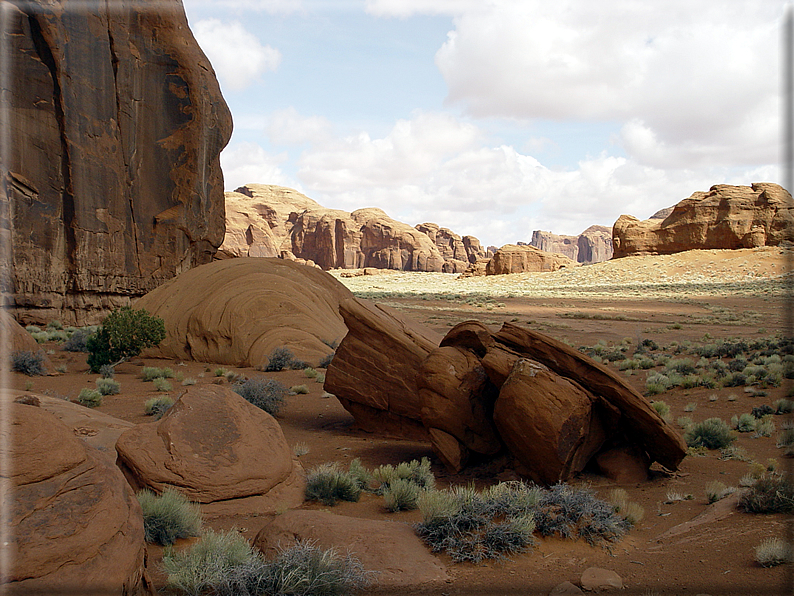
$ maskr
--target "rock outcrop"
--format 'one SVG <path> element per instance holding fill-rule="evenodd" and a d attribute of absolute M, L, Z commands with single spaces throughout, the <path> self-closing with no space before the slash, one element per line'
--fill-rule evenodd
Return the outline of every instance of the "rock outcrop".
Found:
<path fill-rule="evenodd" d="M 18 351 L 30 352 L 41 355 L 43 366 L 46 372 L 52 372 L 54 369 L 50 360 L 33 337 L 5 310 L 0 310 L 0 335 L 5 341 L 10 353 Z"/>
<path fill-rule="evenodd" d="M 496 251 L 490 259 L 484 262 L 480 259 L 471 265 L 463 275 L 468 276 L 483 275 L 498 275 L 531 272 L 549 272 L 558 270 L 564 267 L 570 267 L 577 266 L 576 262 L 561 254 L 545 252 L 528 245 L 515 245 L 509 244 L 503 246 Z"/>
<path fill-rule="evenodd" d="M 566 345 L 535 331 L 506 323 L 497 334 L 475 321 L 458 324 L 435 347 L 429 335 L 405 320 L 385 315 L 359 300 L 341 305 L 349 330 L 327 372 L 325 387 L 337 396 L 359 425 L 373 431 L 422 438 L 421 427 L 437 455 L 449 469 L 460 471 L 474 455 L 478 461 L 506 455 L 513 460 L 516 471 L 539 482 L 550 483 L 567 480 L 590 465 L 613 478 L 643 479 L 653 461 L 676 470 L 687 450 L 679 435 L 661 419 L 647 400 L 628 385 L 619 375 Z"/>
<path fill-rule="evenodd" d="M 530 245 L 544 251 L 561 254 L 579 263 L 588 264 L 609 260 L 612 256 L 612 229 L 604 226 L 593 225 L 577 236 L 558 235 L 548 232 L 537 230 L 533 232 Z"/>
<path fill-rule="evenodd" d="M 373 578 L 379 589 L 393 590 L 398 593 L 420 587 L 426 589 L 442 587 L 450 578 L 443 563 L 428 551 L 424 544 L 409 525 L 397 522 L 362 519 L 343 516 L 324 511 L 293 510 L 277 516 L 259 531 L 253 544 L 270 559 L 280 549 L 288 548 L 298 540 L 310 540 L 323 549 L 333 548 L 339 553 L 349 553 L 359 560 L 366 571 L 376 573 Z"/>
<path fill-rule="evenodd" d="M 288 260 L 265 258 L 241 258 L 217 261 L 190 270 L 164 284 L 137 301 L 134 306 L 164 319 L 167 339 L 146 354 L 168 358 L 193 360 L 238 366 L 267 365 L 269 356 L 276 347 L 287 347 L 299 358 L 314 365 L 333 352 L 329 345 L 341 339 L 347 330 L 338 310 L 341 301 L 352 298 L 351 292 L 329 274 Z"/>
<path fill-rule="evenodd" d="M 251 404 L 228 388 L 215 385 L 187 388 L 159 421 L 140 424 L 122 434 L 116 444 L 120 466 L 134 487 L 151 489 L 158 493 L 171 486 L 196 503 L 230 506 L 237 512 L 255 510 L 259 512 L 273 511 L 280 506 L 296 506 L 303 502 L 302 470 L 286 441 L 279 425 L 271 415 Z"/>
<path fill-rule="evenodd" d="M 707 192 L 696 192 L 676 205 L 671 213 L 664 218 L 641 221 L 629 215 L 622 215 L 613 226 L 614 258 L 631 255 L 654 254 L 667 254 L 696 249 L 735 249 L 779 245 L 794 238 L 794 214 L 789 193 L 777 184 L 767 183 L 756 183 L 748 186 L 715 185 Z"/>
<path fill-rule="evenodd" d="M 379 208 L 365 208 L 350 212 L 324 208 L 316 202 L 292 189 L 270 185 L 250 184 L 226 193 L 227 231 L 221 250 L 224 254 L 234 256 L 275 256 L 315 264 L 323 269 L 359 269 L 367 267 L 412 271 L 461 272 L 483 252 L 478 240 L 471 236 L 461 237 L 435 224 L 423 224 L 415 228 L 391 218 Z"/>
<path fill-rule="evenodd" d="M 10 91 L 3 96 L 3 109 L 8 110 L 6 178 L 0 182 L 0 198 L 13 219 L 1 222 L 0 228 L 11 241 L 10 289 L 20 321 L 40 323 L 53 319 L 80 325 L 98 322 L 109 309 L 125 304 L 186 269 L 211 260 L 224 235 L 223 180 L 218 156 L 231 135 L 231 116 L 223 100 L 213 70 L 191 34 L 181 2 L 172 0 L 149 4 L 120 1 L 75 7 L 64 0 L 9 3 L 4 19 L 7 35 Z"/>
<path fill-rule="evenodd" d="M 146 572 L 143 520 L 140 505 L 122 474 L 112 461 L 85 444 L 54 416 L 40 407 L 11 403 L 7 410 L 10 415 L 10 436 L 2 436 L 3 443 L 10 448 L 10 487 L 13 491 L 13 498 L 3 495 L 9 505 L 11 531 L 3 548 L 5 560 L 12 561 L 10 576 L 2 578 L 10 593 L 31 594 L 84 593 L 114 594 L 119 596 L 155 594 Z"/>

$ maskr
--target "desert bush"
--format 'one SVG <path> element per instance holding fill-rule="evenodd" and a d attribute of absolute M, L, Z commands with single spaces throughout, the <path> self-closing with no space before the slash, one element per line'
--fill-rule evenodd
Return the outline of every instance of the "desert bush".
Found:
<path fill-rule="evenodd" d="M 40 351 L 36 353 L 22 350 L 12 352 L 11 357 L 11 370 L 15 372 L 19 372 L 28 376 L 39 376 L 45 374 L 44 363 L 44 354 Z"/>
<path fill-rule="evenodd" d="M 124 307 L 109 314 L 104 320 L 95 333 L 85 340 L 89 354 L 87 362 L 92 372 L 99 372 L 99 367 L 105 364 L 116 365 L 138 355 L 143 349 L 158 345 L 165 337 L 165 327 L 162 319 L 149 315 L 145 309 L 135 310 L 129 307 Z"/>
<path fill-rule="evenodd" d="M 308 444 L 304 442 L 299 442 L 294 445 L 293 449 L 293 453 L 294 453 L 296 457 L 301 457 L 308 454 L 310 451 Z"/>
<path fill-rule="evenodd" d="M 710 418 L 700 422 L 696 423 L 687 429 L 684 435 L 684 439 L 689 447 L 704 447 L 708 449 L 720 449 L 726 447 L 735 440 L 735 436 L 731 432 L 727 424 L 721 418 Z"/>
<path fill-rule="evenodd" d="M 794 428 L 783 428 L 776 441 L 776 448 L 784 448 L 784 455 L 789 456 L 794 455 Z"/>
<path fill-rule="evenodd" d="M 414 460 L 410 462 L 401 462 L 396 467 L 389 464 L 383 465 L 373 470 L 372 475 L 373 479 L 380 485 L 379 492 L 384 493 L 388 490 L 391 483 L 397 480 L 405 480 L 414 484 L 420 489 L 433 489 L 435 486 L 435 478 L 431 469 L 431 463 L 428 458 L 424 457 L 420 461 Z"/>
<path fill-rule="evenodd" d="M 783 398 L 776 401 L 774 405 L 776 415 L 791 413 L 794 409 L 794 401 L 787 399 Z"/>
<path fill-rule="evenodd" d="M 794 553 L 791 546 L 779 538 L 774 537 L 772 538 L 767 538 L 754 548 L 755 558 L 758 563 L 763 567 L 770 567 L 792 562 L 794 559 Z"/>
<path fill-rule="evenodd" d="M 166 378 L 160 377 L 156 377 L 158 378 L 153 379 L 153 383 L 156 390 L 166 392 L 171 390 L 172 386 Z"/>
<path fill-rule="evenodd" d="M 184 386 L 191 386 L 196 384 L 197 383 L 197 379 L 192 377 L 185 377 L 180 383 Z"/>
<path fill-rule="evenodd" d="M 114 395 L 120 393 L 120 386 L 118 382 L 112 379 L 104 378 L 100 378 L 95 381 L 97 389 L 101 395 L 105 396 L 108 395 Z"/>
<path fill-rule="evenodd" d="M 685 358 L 677 359 L 675 358 L 670 360 L 665 366 L 665 372 L 676 372 L 681 375 L 689 375 L 695 373 L 696 369 L 691 358 Z"/>
<path fill-rule="evenodd" d="M 286 398 L 289 392 L 286 386 L 276 380 L 258 377 L 247 380 L 234 386 L 233 390 L 249 402 L 272 415 L 276 415 L 281 408 L 286 402 Z"/>
<path fill-rule="evenodd" d="M 770 437 L 775 430 L 775 425 L 770 414 L 763 418 L 756 420 L 753 438 L 766 437 Z"/>
<path fill-rule="evenodd" d="M 628 494 L 625 489 L 619 488 L 611 490 L 608 495 L 606 501 L 612 505 L 616 513 L 628 521 L 633 526 L 640 522 L 644 516 L 644 508 L 637 503 L 629 501 Z"/>
<path fill-rule="evenodd" d="M 734 359 L 728 363 L 728 367 L 729 371 L 734 372 L 741 372 L 747 367 L 748 363 L 746 359 L 739 357 Z"/>
<path fill-rule="evenodd" d="M 300 370 L 308 367 L 307 363 L 295 358 L 293 353 L 288 347 L 278 347 L 273 350 L 268 358 L 268 363 L 265 368 L 265 372 L 277 372 L 285 369 Z"/>
<path fill-rule="evenodd" d="M 370 485 L 373 483 L 373 477 L 371 473 L 361 462 L 359 458 L 355 458 L 350 463 L 348 472 L 362 490 L 369 490 Z"/>
<path fill-rule="evenodd" d="M 109 365 L 101 365 L 99 371 L 99 373 L 102 379 L 110 379 L 114 378 L 115 374 L 115 370 L 113 366 Z"/>
<path fill-rule="evenodd" d="M 316 467 L 307 474 L 305 495 L 308 500 L 320 500 L 323 504 L 331 506 L 340 500 L 354 502 L 358 501 L 362 490 L 357 481 L 350 473 L 342 470 L 337 463 L 327 463 Z"/>
<path fill-rule="evenodd" d="M 142 380 L 147 382 L 159 378 L 164 378 L 166 377 L 164 369 L 156 367 L 150 367 L 144 366 L 141 371 Z"/>
<path fill-rule="evenodd" d="M 317 370 L 311 367 L 308 367 L 304 369 L 304 375 L 308 378 L 314 378 L 317 376 L 318 372 Z"/>
<path fill-rule="evenodd" d="M 738 416 L 732 416 L 731 421 L 731 427 L 739 432 L 752 432 L 755 430 L 756 420 L 752 414 L 745 413 Z"/>
<path fill-rule="evenodd" d="M 317 368 L 323 368 L 327 369 L 333 359 L 335 353 L 330 353 L 323 357 L 320 361 L 317 366 Z"/>
<path fill-rule="evenodd" d="M 325 381 L 326 375 L 322 373 L 318 373 L 316 377 L 315 378 L 315 382 L 316 382 L 322 385 Z"/>
<path fill-rule="evenodd" d="M 415 510 L 418 506 L 418 500 L 421 490 L 419 486 L 411 481 L 398 478 L 392 481 L 383 493 L 385 506 L 389 511 L 394 512 L 402 510 Z"/>
<path fill-rule="evenodd" d="M 80 392 L 77 400 L 81 405 L 92 408 L 100 406 L 102 403 L 102 395 L 99 391 L 88 388 L 83 388 Z"/>
<path fill-rule="evenodd" d="M 171 488 L 167 488 L 162 494 L 158 496 L 148 489 L 141 490 L 136 494 L 143 511 L 144 528 L 146 541 L 165 546 L 173 544 L 177 539 L 198 536 L 201 528 L 201 514 L 199 506 L 192 503 L 179 492 Z"/>
<path fill-rule="evenodd" d="M 764 404 L 760 406 L 753 407 L 751 413 L 754 418 L 759 419 L 769 415 L 775 414 L 775 410 L 768 405 Z"/>
<path fill-rule="evenodd" d="M 693 424 L 693 421 L 691 417 L 686 416 L 682 416 L 677 418 L 676 422 L 681 428 L 685 430 Z"/>
<path fill-rule="evenodd" d="M 647 377 L 645 386 L 647 395 L 655 395 L 667 391 L 671 385 L 669 377 L 660 373 L 652 373 Z"/>
<path fill-rule="evenodd" d="M 650 358 L 642 358 L 638 360 L 638 368 L 642 370 L 648 370 L 653 368 L 656 366 L 656 362 Z"/>
<path fill-rule="evenodd" d="M 149 399 L 145 402 L 144 407 L 145 414 L 153 416 L 158 420 L 162 417 L 169 408 L 173 406 L 174 400 L 167 396 L 160 396 Z"/>
<path fill-rule="evenodd" d="M 617 368 L 622 371 L 625 370 L 635 370 L 640 367 L 638 359 L 628 358 L 618 362 Z"/>
<path fill-rule="evenodd" d="M 696 409 L 697 403 L 695 402 L 690 402 L 684 407 L 684 411 L 687 412 L 692 412 Z"/>
<path fill-rule="evenodd" d="M 768 472 L 764 471 L 741 496 L 739 502 L 739 507 L 748 513 L 781 513 L 790 514 L 794 513 L 794 486 L 786 475 L 775 472 Z"/>
<path fill-rule="evenodd" d="M 659 400 L 651 403 L 654 409 L 663 419 L 667 421 L 670 416 L 670 406 L 663 401 Z"/>
<path fill-rule="evenodd" d="M 705 488 L 705 494 L 709 504 L 713 503 L 720 500 L 733 493 L 735 489 L 731 487 L 727 487 L 724 483 L 714 480 L 706 483 Z"/>
<path fill-rule="evenodd" d="M 304 384 L 300 385 L 296 385 L 291 387 L 289 391 L 294 394 L 306 394 L 310 393 L 308 387 Z"/>
<path fill-rule="evenodd" d="M 224 367 L 220 367 L 215 369 L 213 373 L 215 377 L 225 377 L 228 373 L 227 369 L 223 368 Z"/>
<path fill-rule="evenodd" d="M 90 336 L 95 332 L 96 328 L 93 327 L 76 329 L 64 343 L 62 347 L 63 350 L 71 352 L 88 352 L 87 341 Z"/>

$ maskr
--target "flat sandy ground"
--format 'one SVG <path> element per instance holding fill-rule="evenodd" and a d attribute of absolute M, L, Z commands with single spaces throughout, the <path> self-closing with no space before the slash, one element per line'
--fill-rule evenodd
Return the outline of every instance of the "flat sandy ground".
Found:
<path fill-rule="evenodd" d="M 525 325 L 578 347 L 605 344 L 610 348 L 630 346 L 649 338 L 661 346 L 690 342 L 693 347 L 725 338 L 761 339 L 783 332 L 789 305 L 783 281 L 787 257 L 779 248 L 735 251 L 696 251 L 668 256 L 635 257 L 560 272 L 463 279 L 448 274 L 394 273 L 340 279 L 358 295 L 388 304 L 443 334 L 459 321 L 477 319 L 496 331 L 504 321 Z M 481 565 L 459 564 L 442 555 L 453 580 L 442 589 L 404 591 L 408 594 L 548 594 L 554 586 L 566 580 L 578 583 L 584 569 L 593 566 L 614 570 L 623 578 L 626 594 L 791 594 L 791 565 L 763 569 L 754 560 L 754 547 L 767 537 L 784 535 L 789 521 L 782 515 L 753 515 L 738 511 L 727 502 L 708 505 L 704 490 L 706 483 L 715 479 L 735 488 L 749 470 L 750 462 L 724 458 L 717 450 L 687 457 L 676 473 L 655 466 L 651 481 L 623 486 L 632 500 L 644 506 L 645 518 L 611 550 L 589 546 L 583 541 L 540 539 L 536 548 L 507 562 L 491 562 Z M 348 462 L 356 457 L 369 467 L 429 456 L 440 487 L 471 482 L 483 486 L 514 477 L 510 471 L 479 467 L 454 476 L 446 472 L 427 444 L 379 437 L 353 428 L 353 420 L 333 397 L 324 397 L 322 386 L 299 371 L 267 373 L 288 386 L 306 384 L 309 394 L 289 396 L 287 405 L 277 417 L 290 445 L 305 444 L 309 451 L 300 460 L 307 470 L 326 461 Z M 683 415 L 697 421 L 716 416 L 725 420 L 786 396 L 791 386 L 785 380 L 780 387 L 674 389 L 653 397 L 670 405 L 672 426 Z M 143 409 L 144 401 L 158 393 L 140 378 L 141 366 L 167 366 L 201 384 L 215 381 L 216 364 L 138 359 L 117 368 L 121 394 L 106 397 L 100 411 L 136 423 L 150 422 Z M 54 376 L 30 378 L 14 373 L 14 387 L 75 400 L 82 387 L 93 387 L 96 376 L 88 373 L 84 354 L 63 352 L 56 344 L 46 344 L 52 361 L 67 371 Z M 738 433 L 735 445 L 745 450 L 747 459 L 766 464 L 773 458 L 779 470 L 789 468 L 792 463 L 775 444 L 786 417 L 773 416 L 776 428 L 771 436 L 754 438 L 752 433 Z M 419 520 L 418 512 L 387 513 L 378 496 L 366 495 L 357 503 L 347 503 L 328 508 L 313 502 L 303 506 L 363 518 L 386 519 L 412 523 Z M 206 519 L 208 527 L 238 528 L 251 539 L 265 523 L 255 515 Z M 617 484 L 587 472 L 575 480 L 604 495 Z M 644 393 L 646 376 L 663 368 L 622 372 L 629 383 Z M 166 578 L 157 570 L 162 550 L 150 547 L 150 567 L 159 587 Z M 264 374 L 252 369 L 229 369 L 247 377 Z M 670 503 L 668 497 L 673 492 L 693 498 Z M 173 397 L 178 396 L 181 385 L 174 381 Z"/>

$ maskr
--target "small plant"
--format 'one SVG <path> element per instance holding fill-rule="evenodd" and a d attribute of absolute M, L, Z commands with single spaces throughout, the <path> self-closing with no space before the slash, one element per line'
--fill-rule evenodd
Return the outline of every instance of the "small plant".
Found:
<path fill-rule="evenodd" d="M 710 418 L 694 424 L 684 433 L 684 439 L 687 445 L 691 447 L 697 447 L 701 446 L 710 449 L 720 449 L 728 446 L 735 440 L 735 436 L 731 432 L 727 424 L 721 418 Z"/>
<path fill-rule="evenodd" d="M 669 421 L 670 417 L 670 406 L 663 401 L 662 400 L 651 402 L 654 409 L 660 416 L 664 421 Z"/>
<path fill-rule="evenodd" d="M 753 407 L 751 413 L 754 418 L 760 419 L 766 416 L 774 414 L 775 410 L 768 405 L 764 404 L 760 406 Z"/>
<path fill-rule="evenodd" d="M 330 353 L 322 358 L 319 363 L 318 362 L 317 368 L 322 368 L 327 369 L 330 365 L 332 361 L 335 354 L 334 353 Z"/>
<path fill-rule="evenodd" d="M 361 488 L 356 480 L 350 473 L 343 470 L 335 463 L 320 465 L 307 473 L 305 495 L 308 500 L 318 500 L 330 507 L 340 500 L 357 502 L 361 493 Z"/>
<path fill-rule="evenodd" d="M 189 386 L 194 385 L 197 383 L 197 379 L 192 377 L 187 377 L 182 380 L 181 384 L 184 386 Z"/>
<path fill-rule="evenodd" d="M 66 364 L 60 364 L 55 367 L 56 372 L 64 374 L 68 372 L 68 368 Z"/>
<path fill-rule="evenodd" d="M 257 378 L 251 378 L 240 384 L 236 384 L 232 389 L 249 402 L 272 415 L 276 415 L 280 408 L 285 404 L 288 393 L 289 392 L 285 385 L 273 379 Z"/>
<path fill-rule="evenodd" d="M 117 395 L 120 391 L 120 386 L 118 382 L 113 379 L 105 378 L 100 378 L 95 381 L 97 389 L 101 395 L 105 396 L 108 395 Z"/>
<path fill-rule="evenodd" d="M 290 392 L 294 394 L 308 394 L 309 390 L 307 386 L 305 385 L 295 385 L 290 388 Z"/>
<path fill-rule="evenodd" d="M 666 492 L 666 497 L 665 504 L 670 504 L 682 501 L 693 500 L 694 496 L 691 494 L 683 493 L 676 491 L 670 491 Z"/>
<path fill-rule="evenodd" d="M 101 365 L 99 371 L 99 373 L 102 379 L 110 379 L 114 378 L 115 370 L 113 366 L 109 365 Z"/>
<path fill-rule="evenodd" d="M 763 567 L 770 567 L 792 562 L 794 559 L 794 553 L 791 546 L 779 538 L 774 537 L 772 538 L 767 538 L 754 548 L 755 556 L 756 561 Z"/>
<path fill-rule="evenodd" d="M 417 484 L 408 480 L 398 478 L 391 482 L 383 494 L 386 508 L 393 513 L 402 510 L 415 510 L 418 506 L 418 500 L 421 490 Z"/>
<path fill-rule="evenodd" d="M 318 373 L 315 378 L 315 382 L 316 382 L 322 385 L 325 381 L 326 375 L 322 373 Z"/>
<path fill-rule="evenodd" d="M 309 367 L 304 369 L 304 375 L 308 378 L 316 378 L 317 374 L 318 374 L 317 370 L 311 367 Z"/>
<path fill-rule="evenodd" d="M 224 367 L 219 367 L 214 370 L 214 376 L 217 377 L 225 377 L 228 373 L 227 369 L 223 368 Z"/>
<path fill-rule="evenodd" d="M 737 417 L 736 415 L 732 416 L 731 421 L 731 427 L 739 432 L 752 432 L 755 430 L 756 420 L 753 414 L 745 413 Z"/>
<path fill-rule="evenodd" d="M 709 504 L 716 502 L 735 492 L 735 488 L 728 487 L 723 483 L 717 480 L 706 483 L 705 488 L 705 493 Z"/>
<path fill-rule="evenodd" d="M 156 390 L 164 392 L 171 391 L 172 387 L 169 381 L 165 378 L 161 377 L 156 377 L 158 378 L 153 379 L 153 383 Z"/>
<path fill-rule="evenodd" d="M 775 472 L 768 472 L 762 467 L 764 471 L 755 480 L 748 490 L 742 495 L 739 501 L 739 507 L 748 513 L 782 513 L 789 514 L 794 513 L 794 486 L 786 475 Z"/>
<path fill-rule="evenodd" d="M 771 415 L 768 415 L 763 418 L 756 421 L 755 426 L 755 431 L 753 435 L 752 434 L 753 438 L 767 437 L 771 436 L 775 429 L 775 424 L 773 420 Z"/>
<path fill-rule="evenodd" d="M 97 373 L 103 364 L 109 364 L 115 366 L 139 354 L 143 349 L 158 345 L 165 337 L 165 327 L 162 319 L 149 315 L 145 309 L 135 310 L 129 307 L 124 307 L 109 314 L 95 333 L 86 339 L 86 346 L 89 353 L 87 362 L 92 372 Z"/>
<path fill-rule="evenodd" d="M 794 401 L 787 399 L 783 398 L 776 401 L 774 405 L 775 413 L 779 415 L 784 414 L 791 413 L 794 409 Z"/>
<path fill-rule="evenodd" d="M 424 456 L 421 461 L 413 460 L 410 462 L 402 462 L 395 467 L 389 464 L 380 466 L 372 471 L 372 478 L 379 484 L 379 492 L 384 493 L 388 490 L 391 484 L 397 480 L 405 480 L 414 484 L 420 489 L 433 489 L 435 486 L 435 478 L 431 470 L 431 461 Z"/>
<path fill-rule="evenodd" d="M 88 352 L 87 341 L 90 336 L 95 332 L 96 328 L 92 327 L 76 329 L 69 337 L 62 347 L 63 350 L 71 352 Z"/>
<path fill-rule="evenodd" d="M 374 480 L 372 474 L 361 462 L 359 458 L 355 458 L 350 462 L 349 469 L 349 473 L 353 478 L 362 490 L 369 490 L 370 485 Z"/>
<path fill-rule="evenodd" d="M 144 366 L 141 371 L 142 379 L 147 382 L 159 378 L 165 378 L 164 370 L 157 367 L 148 367 Z"/>
<path fill-rule="evenodd" d="M 271 353 L 268 359 L 268 363 L 265 368 L 265 372 L 277 372 L 286 369 L 290 369 L 305 368 L 305 366 L 295 366 L 298 362 L 290 349 L 285 347 L 276 347 Z"/>
<path fill-rule="evenodd" d="M 96 390 L 88 388 L 82 388 L 79 394 L 77 401 L 82 405 L 91 408 L 100 406 L 102 403 L 102 394 Z"/>
<path fill-rule="evenodd" d="M 640 522 L 644 516 L 644 509 L 637 503 L 629 501 L 628 494 L 624 489 L 619 488 L 611 490 L 606 501 L 613 505 L 615 512 L 628 521 L 633 526 Z"/>
<path fill-rule="evenodd" d="M 201 528 L 201 513 L 198 505 L 193 504 L 179 492 L 171 488 L 167 488 L 159 497 L 147 489 L 138 492 L 137 497 L 143 511 L 145 541 L 165 546 L 173 544 L 177 539 L 198 536 Z"/>
<path fill-rule="evenodd" d="M 169 408 L 173 406 L 174 400 L 168 396 L 160 396 L 149 399 L 145 402 L 144 407 L 145 414 L 153 416 L 158 420 L 162 417 Z"/>
<path fill-rule="evenodd" d="M 677 423 L 681 428 L 685 430 L 690 427 L 693 423 L 693 421 L 691 417 L 686 416 L 682 416 L 677 418 Z"/>
<path fill-rule="evenodd" d="M 309 445 L 304 442 L 298 442 L 293 446 L 293 451 L 296 457 L 301 457 L 308 454 L 310 451 Z"/>
<path fill-rule="evenodd" d="M 692 412 L 696 409 L 697 403 L 695 402 L 690 402 L 684 407 L 684 411 L 687 412 Z"/>
<path fill-rule="evenodd" d="M 11 371 L 18 372 L 30 376 L 40 376 L 45 374 L 44 363 L 44 354 L 40 351 L 36 353 L 22 350 L 12 352 L 11 357 Z"/>

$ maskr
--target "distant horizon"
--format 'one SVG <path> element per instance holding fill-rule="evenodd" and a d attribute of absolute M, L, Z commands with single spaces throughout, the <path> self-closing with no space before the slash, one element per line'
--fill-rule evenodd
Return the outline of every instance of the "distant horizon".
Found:
<path fill-rule="evenodd" d="M 643 219 L 715 184 L 749 185 L 755 182 L 782 183 L 780 165 L 781 99 L 780 62 L 784 0 L 757 3 L 751 0 L 649 3 L 564 1 L 553 5 L 539 0 L 334 0 L 184 0 L 185 9 L 194 35 L 214 67 L 236 128 L 221 160 L 227 190 L 247 184 L 274 184 L 295 189 L 328 208 L 350 211 L 365 207 L 381 207 L 391 218 L 413 225 L 430 221 L 480 240 L 484 246 L 530 241 L 534 229 L 573 237 L 592 225 L 612 226 L 622 213 Z"/>

